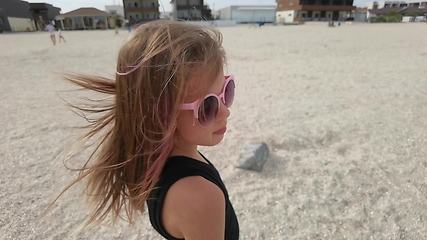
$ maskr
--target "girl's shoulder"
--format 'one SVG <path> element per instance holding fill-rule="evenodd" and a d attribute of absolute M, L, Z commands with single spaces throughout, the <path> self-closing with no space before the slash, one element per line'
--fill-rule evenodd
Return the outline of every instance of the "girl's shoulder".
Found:
<path fill-rule="evenodd" d="M 157 231 L 161 232 L 164 237 L 174 239 L 188 238 L 189 239 L 221 239 L 224 237 L 225 215 L 228 196 L 219 174 L 213 165 L 204 157 L 206 162 L 183 156 L 175 156 L 169 158 L 162 172 L 161 176 L 152 193 L 152 200 L 147 202 L 150 210 L 150 220 Z"/>
<path fill-rule="evenodd" d="M 180 238 L 184 236 L 194 239 L 210 239 L 205 235 L 218 236 L 223 237 L 225 221 L 225 208 L 226 204 L 223 192 L 218 186 L 205 178 L 200 176 L 190 176 L 181 179 L 174 183 L 169 189 L 164 200 L 163 209 L 163 223 L 167 231 L 176 237 Z"/>

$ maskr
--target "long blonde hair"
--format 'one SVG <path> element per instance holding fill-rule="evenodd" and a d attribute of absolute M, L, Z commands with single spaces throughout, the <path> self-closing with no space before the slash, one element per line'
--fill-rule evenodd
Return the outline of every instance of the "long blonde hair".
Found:
<path fill-rule="evenodd" d="M 207 76 L 212 80 L 221 71 L 225 62 L 225 55 L 222 45 L 222 35 L 215 29 L 177 22 L 159 20 L 144 24 L 133 30 L 121 48 L 118 57 L 115 80 L 81 75 L 65 75 L 67 80 L 85 89 L 112 96 L 114 100 L 100 106 L 99 102 L 92 102 L 91 107 L 71 106 L 78 111 L 88 114 L 95 113 L 97 118 L 89 122 L 88 131 L 80 141 L 85 142 L 98 136 L 95 149 L 79 172 L 78 176 L 61 194 L 70 187 L 84 179 L 88 181 L 85 191 L 94 208 L 85 225 L 101 223 L 110 213 L 115 221 L 123 208 L 127 214 L 125 219 L 132 222 L 137 212 L 144 212 L 144 205 L 159 177 L 172 148 L 179 107 L 183 101 L 191 81 L 195 81 L 195 76 Z M 200 81 L 201 85 L 210 83 Z"/>

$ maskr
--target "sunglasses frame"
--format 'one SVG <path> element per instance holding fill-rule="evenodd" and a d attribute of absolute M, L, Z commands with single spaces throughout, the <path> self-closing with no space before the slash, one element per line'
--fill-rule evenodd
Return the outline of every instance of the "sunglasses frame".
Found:
<path fill-rule="evenodd" d="M 229 76 L 225 76 L 225 82 L 222 90 L 220 95 L 213 94 L 213 93 L 206 95 L 203 99 L 199 99 L 191 103 L 187 103 L 181 104 L 181 110 L 192 110 L 194 114 L 194 117 L 199 120 L 199 109 L 206 99 L 213 96 L 217 99 L 218 103 L 218 107 L 217 112 L 218 112 L 221 106 L 221 99 L 225 106 L 225 91 L 230 81 L 234 81 L 233 82 L 235 88 L 234 75 L 227 75 Z M 226 106 L 229 107 L 231 106 Z"/>

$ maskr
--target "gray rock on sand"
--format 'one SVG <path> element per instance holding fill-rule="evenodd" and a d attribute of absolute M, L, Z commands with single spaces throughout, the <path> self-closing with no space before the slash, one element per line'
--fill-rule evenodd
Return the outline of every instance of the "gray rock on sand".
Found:
<path fill-rule="evenodd" d="M 239 156 L 239 159 L 236 165 L 237 169 L 238 168 L 260 172 L 261 172 L 263 168 L 263 166 L 268 159 L 269 155 L 269 150 L 267 144 L 263 142 L 259 142 L 261 143 L 251 143 L 244 145 L 244 146 Z"/>

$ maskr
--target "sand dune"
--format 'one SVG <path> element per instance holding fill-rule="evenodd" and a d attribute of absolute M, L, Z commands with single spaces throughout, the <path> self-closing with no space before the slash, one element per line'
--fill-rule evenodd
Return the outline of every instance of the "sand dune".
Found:
<path fill-rule="evenodd" d="M 236 76 L 236 96 L 225 140 L 217 147 L 200 149 L 218 168 L 227 186 L 241 225 L 241 239 L 427 239 L 427 197 L 427 76 L 426 24 L 357 24 L 328 28 L 326 23 L 312 23 L 299 26 L 266 26 L 258 29 L 242 26 L 220 29 L 224 35 L 224 46 L 228 54 L 228 72 Z M 123 30 L 117 38 L 112 31 L 64 32 L 67 43 L 52 46 L 47 33 L 0 34 L 0 159 L 0 239 L 162 239 L 151 227 L 145 213 L 134 227 L 122 221 L 113 227 L 107 222 L 96 228 L 71 235 L 87 216 L 87 208 L 79 186 L 69 191 L 58 201 L 45 219 L 40 219 L 40 215 L 48 205 L 72 179 L 76 173 L 66 169 L 57 157 L 79 134 L 68 127 L 82 123 L 81 119 L 70 111 L 60 96 L 71 101 L 82 94 L 62 92 L 74 87 L 60 80 L 54 72 L 74 72 L 112 76 L 118 49 L 127 35 Z M 244 171 L 234 167 L 244 143 L 263 140 L 268 143 L 272 154 L 262 173 Z M 68 164 L 77 167 L 83 159 Z"/>

